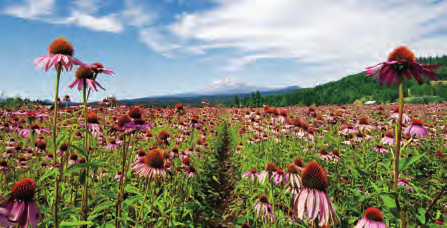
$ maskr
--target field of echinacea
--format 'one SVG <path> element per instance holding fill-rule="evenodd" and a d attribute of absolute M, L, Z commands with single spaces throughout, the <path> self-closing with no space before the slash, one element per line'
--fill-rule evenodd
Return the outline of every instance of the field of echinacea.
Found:
<path fill-rule="evenodd" d="M 0 147 L 2 154 L 0 165 L 0 227 L 305 227 L 405 227 L 442 226 L 447 220 L 445 201 L 446 175 L 447 105 L 403 105 L 403 80 L 414 78 L 422 84 L 422 74 L 431 79 L 437 76 L 431 71 L 437 67 L 417 63 L 413 53 L 404 47 L 399 47 L 383 62 L 366 70 L 391 87 L 396 81 L 400 95 L 399 104 L 391 106 L 334 106 L 271 108 L 265 104 L 263 109 L 241 108 L 215 108 L 206 103 L 201 107 L 186 107 L 181 104 L 166 108 L 127 107 L 114 100 L 104 100 L 97 105 L 89 105 L 88 100 L 90 94 L 104 88 L 98 81 L 103 74 L 110 75 L 115 73 L 98 62 L 89 65 L 75 58 L 73 46 L 66 39 L 58 38 L 49 46 L 48 53 L 36 60 L 36 64 L 48 71 L 54 68 L 56 85 L 53 108 L 36 104 L 11 109 L 1 106 Z M 82 93 L 83 104 L 66 106 L 69 97 L 59 100 L 59 80 L 66 74 L 74 74 L 74 82 L 67 86 Z"/>

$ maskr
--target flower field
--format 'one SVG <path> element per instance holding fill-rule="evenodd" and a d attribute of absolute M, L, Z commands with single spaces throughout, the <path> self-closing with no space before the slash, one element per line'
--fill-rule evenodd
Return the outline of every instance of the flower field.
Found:
<path fill-rule="evenodd" d="M 354 227 L 402 227 L 443 226 L 446 222 L 446 174 L 447 104 L 419 105 L 404 105 L 402 94 L 397 105 L 294 107 L 273 108 L 266 105 L 259 109 L 247 107 L 235 108 L 213 107 L 204 100 L 202 107 L 190 107 L 180 104 L 164 108 L 142 105 L 128 107 L 113 99 L 105 99 L 97 104 L 89 103 L 90 93 L 106 89 L 99 82 L 106 75 L 110 76 L 116 73 L 98 62 L 87 64 L 73 57 L 74 49 L 66 39 L 58 38 L 49 47 L 49 53 L 35 60 L 37 65 L 56 72 L 54 102 L 52 107 L 37 104 L 14 107 L 0 106 L 0 147 L 2 154 L 0 165 L 0 227 Z M 391 85 L 395 82 L 402 93 L 403 80 L 413 78 L 422 83 L 422 74 L 434 79 L 436 75 L 432 70 L 438 67 L 420 64 L 408 49 L 399 47 L 389 57 L 386 62 L 367 68 L 367 73 L 379 79 L 381 84 Z M 83 104 L 65 105 L 71 100 L 69 96 L 59 99 L 59 81 L 62 73 L 74 74 L 75 80 L 67 86 L 82 94 Z"/>

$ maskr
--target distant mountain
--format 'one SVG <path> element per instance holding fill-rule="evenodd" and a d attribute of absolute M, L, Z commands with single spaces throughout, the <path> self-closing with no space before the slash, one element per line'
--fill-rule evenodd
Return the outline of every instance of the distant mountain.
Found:
<path fill-rule="evenodd" d="M 213 85 L 206 89 L 197 92 L 191 93 L 185 93 L 170 95 L 157 96 L 123 100 L 119 100 L 120 103 L 125 103 L 126 105 L 145 104 L 150 104 L 150 102 L 154 102 L 159 105 L 173 104 L 180 103 L 185 104 L 196 105 L 201 104 L 202 101 L 206 99 L 211 103 L 216 103 L 232 99 L 236 95 L 242 98 L 250 96 L 252 92 L 256 92 L 259 91 L 263 96 L 272 95 L 276 95 L 285 94 L 301 89 L 301 87 L 297 86 L 290 86 L 283 88 L 265 88 L 248 85 L 241 83 L 237 83 L 231 84 L 227 83 L 225 84 Z"/>

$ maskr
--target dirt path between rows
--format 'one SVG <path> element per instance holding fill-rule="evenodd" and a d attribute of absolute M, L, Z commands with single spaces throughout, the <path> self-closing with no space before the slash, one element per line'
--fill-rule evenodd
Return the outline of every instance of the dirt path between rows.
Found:
<path fill-rule="evenodd" d="M 218 149 L 218 154 L 219 164 L 218 162 L 219 170 L 218 179 L 219 183 L 214 183 L 213 187 L 216 193 L 219 194 L 213 207 L 217 213 L 218 213 L 222 216 L 222 220 L 214 220 L 210 221 L 209 226 L 218 228 L 235 227 L 234 223 L 235 217 L 231 212 L 230 207 L 231 203 L 235 200 L 236 196 L 234 193 L 235 181 L 234 177 L 234 172 L 231 165 L 231 144 L 228 126 L 226 126 L 220 136 L 222 141 L 222 146 Z"/>

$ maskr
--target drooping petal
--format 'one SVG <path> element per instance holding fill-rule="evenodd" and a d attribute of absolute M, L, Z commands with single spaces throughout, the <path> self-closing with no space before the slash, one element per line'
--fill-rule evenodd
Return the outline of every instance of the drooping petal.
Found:
<path fill-rule="evenodd" d="M 15 203 L 12 209 L 12 217 L 10 217 L 10 219 L 11 221 L 19 223 L 20 226 L 23 227 L 27 227 L 28 222 L 28 218 L 27 217 L 28 211 L 27 204 L 24 202 L 15 202 Z"/>
<path fill-rule="evenodd" d="M 75 79 L 72 83 L 67 86 L 68 88 L 72 88 L 76 86 L 76 84 L 77 84 L 81 81 L 79 79 Z"/>
<path fill-rule="evenodd" d="M 411 79 L 411 72 L 407 69 L 402 72 L 403 77 L 409 80 Z"/>
<path fill-rule="evenodd" d="M 92 79 L 85 79 L 86 81 L 87 87 L 91 89 L 92 90 L 98 91 L 95 85 L 94 84 Z"/>
<path fill-rule="evenodd" d="M 42 220 L 42 216 L 35 202 L 34 201 L 30 201 L 28 205 L 28 217 L 29 221 L 31 224 L 33 228 L 37 228 L 37 215 L 40 219 L 41 222 Z"/>
<path fill-rule="evenodd" d="M 366 218 L 362 218 L 356 225 L 356 228 L 363 228 L 366 223 Z"/>
<path fill-rule="evenodd" d="M 93 83 L 97 86 L 104 90 L 106 90 L 99 82 L 95 81 Z"/>
<path fill-rule="evenodd" d="M 413 64 L 411 64 L 408 69 L 409 69 L 415 79 L 417 80 L 420 85 L 423 84 L 423 80 L 420 74 L 422 71 L 422 70 L 421 66 Z"/>
<path fill-rule="evenodd" d="M 315 209 L 315 190 L 311 189 L 310 188 L 309 193 L 307 200 L 307 206 L 306 204 L 307 210 L 306 209 L 307 214 L 307 218 L 311 220 L 315 219 L 313 216 L 312 218 L 313 212 Z"/>
<path fill-rule="evenodd" d="M 83 87 L 84 81 L 86 79 L 79 79 L 78 87 L 78 91 L 81 91 Z"/>
<path fill-rule="evenodd" d="M 298 197 L 296 198 L 295 203 L 295 207 L 298 213 L 298 217 L 299 219 L 303 219 L 304 212 L 306 200 L 310 189 L 304 188 L 300 193 Z"/>

